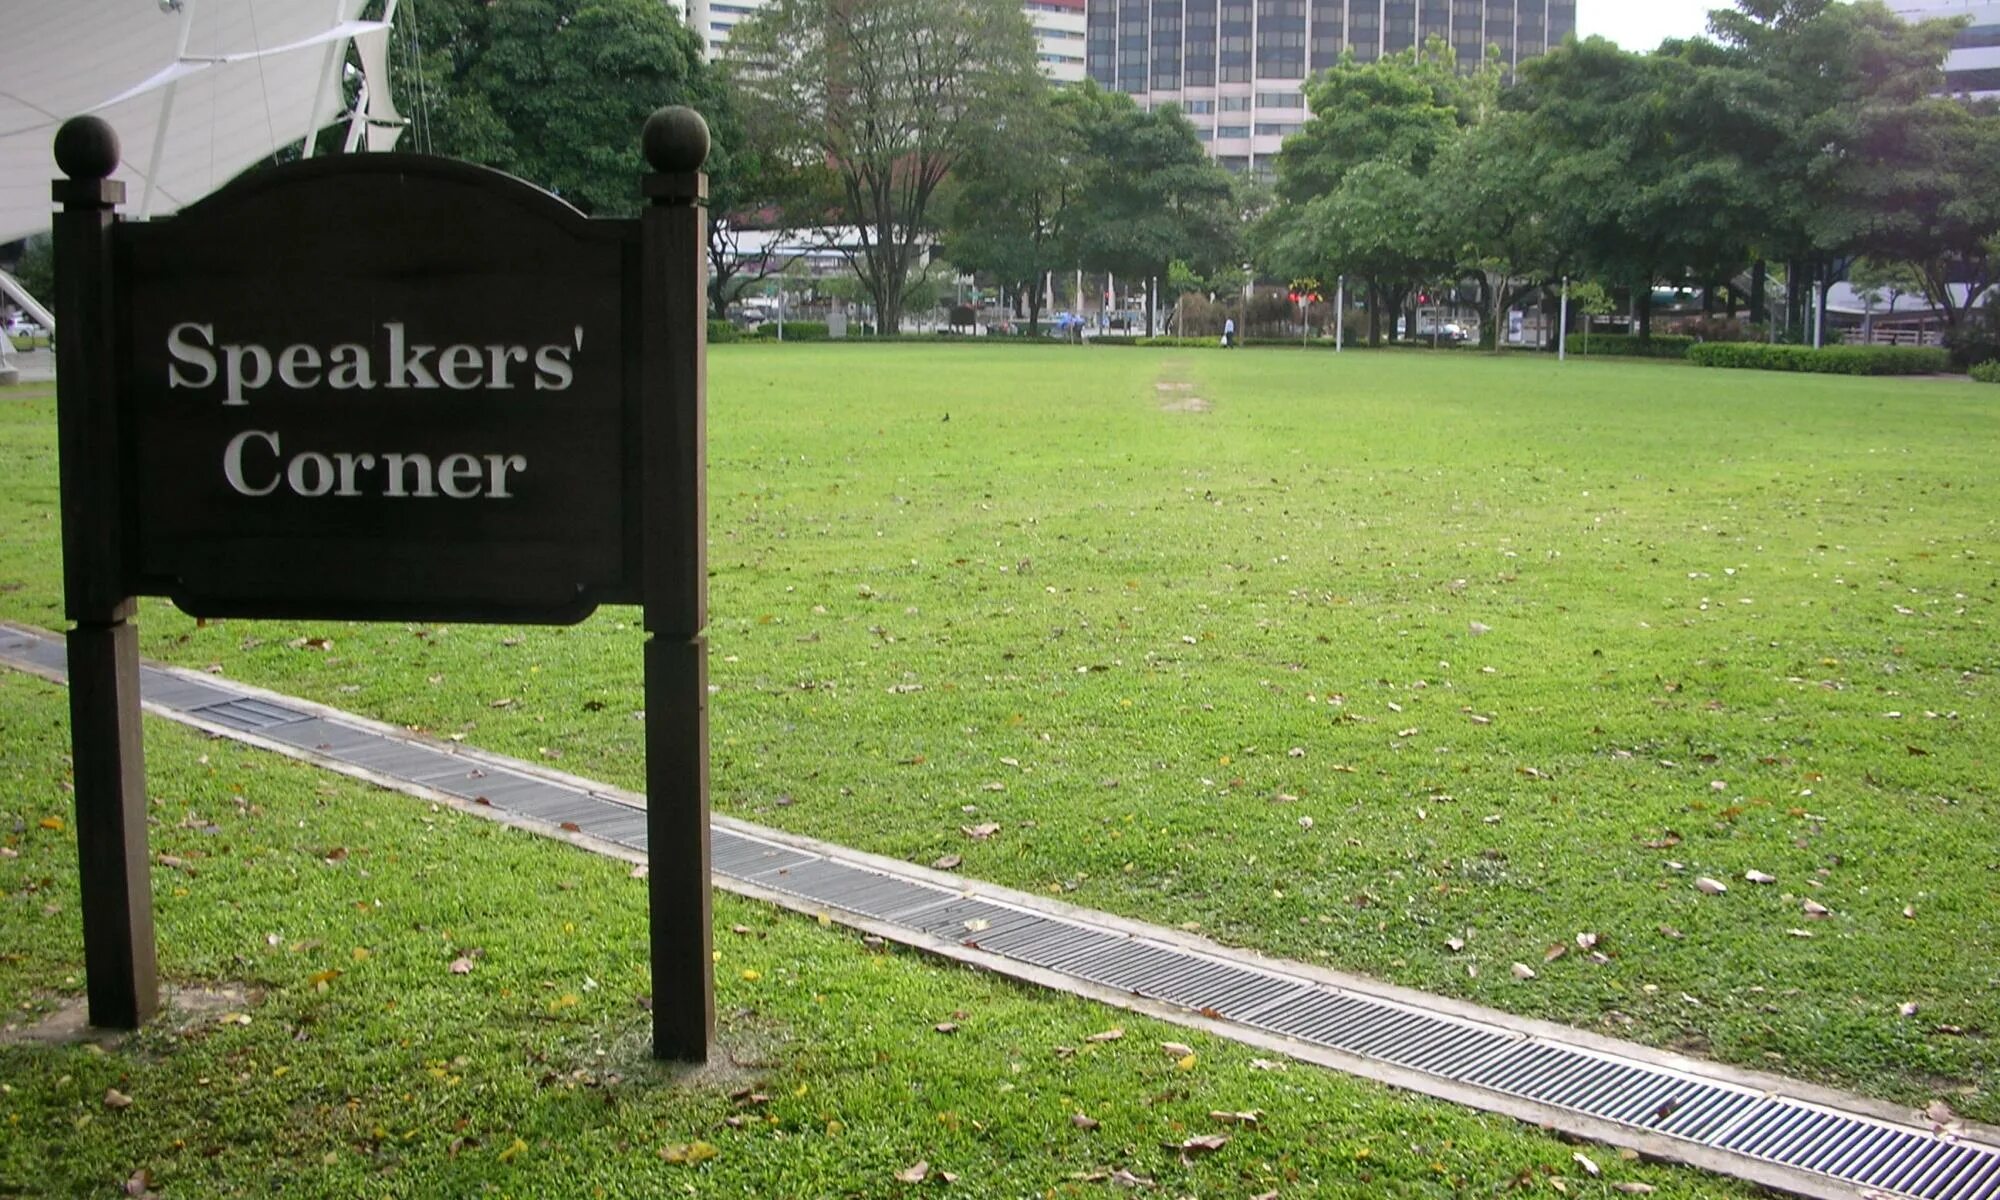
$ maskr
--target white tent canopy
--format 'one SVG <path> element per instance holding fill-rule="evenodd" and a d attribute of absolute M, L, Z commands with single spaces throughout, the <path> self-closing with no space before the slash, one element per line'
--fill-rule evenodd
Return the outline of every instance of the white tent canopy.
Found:
<path fill-rule="evenodd" d="M 119 135 L 123 160 L 113 177 L 127 183 L 126 212 L 132 216 L 163 216 L 199 199 L 287 142 L 310 146 L 310 134 L 343 117 L 342 76 L 348 42 L 355 43 L 364 72 L 362 110 L 349 137 L 350 150 L 365 131 L 370 150 L 391 149 L 404 124 L 391 105 L 386 75 L 387 21 L 360 21 L 365 0 L 9 0 L 0 30 L 0 243 L 50 228 L 50 181 L 58 175 L 50 147 L 61 121 L 87 112 L 107 119 Z"/>

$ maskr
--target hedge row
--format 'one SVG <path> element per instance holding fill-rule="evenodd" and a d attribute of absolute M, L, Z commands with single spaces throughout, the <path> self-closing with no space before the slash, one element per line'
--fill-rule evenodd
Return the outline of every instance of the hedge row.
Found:
<path fill-rule="evenodd" d="M 781 326 L 775 322 L 767 322 L 758 326 L 757 333 L 764 337 L 776 340 L 807 342 L 829 340 L 828 323 L 815 321 L 797 321 L 787 320 Z"/>
<path fill-rule="evenodd" d="M 1806 346 L 1753 343 L 1703 343 L 1688 350 L 1686 359 L 1699 366 L 1856 375 L 1906 375 L 1940 373 L 1949 369 L 1949 355 L 1942 349 L 1924 347 L 1854 346 L 1831 346 L 1818 349 Z"/>
<path fill-rule="evenodd" d="M 2000 360 L 1993 360 L 1975 365 L 1970 370 L 1971 377 L 1975 380 L 1993 384 L 2000 384 Z"/>
<path fill-rule="evenodd" d="M 1576 333 L 1567 338 L 1568 351 L 1573 354 L 1585 354 L 1591 357 L 1603 356 L 1678 359 L 1686 357 L 1691 348 L 1698 344 L 1694 337 L 1682 335 L 1657 334 L 1646 340 L 1630 334 Z"/>

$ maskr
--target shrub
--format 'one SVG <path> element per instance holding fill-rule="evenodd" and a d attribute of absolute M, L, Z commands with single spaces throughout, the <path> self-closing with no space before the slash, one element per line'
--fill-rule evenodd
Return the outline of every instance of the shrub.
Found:
<path fill-rule="evenodd" d="M 1750 343 L 1707 343 L 1690 348 L 1685 357 L 1700 366 L 1851 375 L 1904 375 L 1938 373 L 1949 368 L 1949 356 L 1944 350 L 1924 347 L 1834 346 L 1817 349 L 1805 346 Z"/>
<path fill-rule="evenodd" d="M 1978 364 L 2000 360 L 2000 304 L 1990 302 L 1980 308 L 1963 313 L 1959 326 L 1946 334 L 1945 341 L 1955 368 L 1966 369 Z"/>
<path fill-rule="evenodd" d="M 734 324 L 728 320 L 708 319 L 707 324 L 707 339 L 710 344 L 720 344 L 738 341 L 741 333 Z"/>
<path fill-rule="evenodd" d="M 1591 356 L 1636 357 L 1675 359 L 1686 357 L 1690 348 L 1698 344 L 1694 337 L 1685 335 L 1656 334 L 1649 340 L 1642 340 L 1637 335 L 1594 333 L 1587 336 L 1575 332 L 1566 339 L 1569 353 Z"/>
<path fill-rule="evenodd" d="M 825 322 L 789 320 L 783 323 L 781 335 L 779 324 L 767 321 L 758 327 L 758 333 L 768 338 L 802 342 L 825 341 L 829 339 L 828 326 Z"/>
<path fill-rule="evenodd" d="M 1974 380 L 1994 384 L 2000 384 L 2000 360 L 1994 360 L 1974 365 L 1971 369 L 1970 375 Z"/>

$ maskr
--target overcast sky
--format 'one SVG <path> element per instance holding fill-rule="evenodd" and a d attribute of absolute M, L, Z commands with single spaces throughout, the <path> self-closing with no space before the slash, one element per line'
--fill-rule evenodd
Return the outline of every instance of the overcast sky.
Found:
<path fill-rule="evenodd" d="M 1650 51 L 1666 37 L 1683 37 L 1705 33 L 1707 12 L 1713 8 L 1729 6 L 1728 0 L 1578 0 L 1578 36 L 1600 35 L 1615 41 L 1628 50 Z"/>

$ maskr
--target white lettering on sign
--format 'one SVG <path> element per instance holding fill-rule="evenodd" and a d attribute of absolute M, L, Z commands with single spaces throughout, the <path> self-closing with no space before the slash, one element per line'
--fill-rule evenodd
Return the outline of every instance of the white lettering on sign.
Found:
<path fill-rule="evenodd" d="M 382 376 L 376 374 L 377 355 L 370 346 L 352 342 L 336 344 L 325 351 L 307 342 L 272 348 L 258 343 L 218 342 L 214 324 L 189 321 L 172 326 L 166 337 L 169 388 L 201 390 L 221 384 L 224 406 L 248 406 L 248 395 L 277 382 L 289 389 L 309 389 L 324 385 L 333 390 L 512 390 L 517 386 L 515 368 L 531 366 L 532 386 L 535 391 L 565 391 L 574 383 L 574 356 L 582 350 L 583 327 L 575 326 L 570 342 L 530 347 L 525 345 L 456 343 L 442 346 L 414 341 L 403 321 L 388 321 L 380 325 Z"/>
<path fill-rule="evenodd" d="M 509 479 L 527 471 L 528 461 L 523 454 L 451 454 L 434 464 L 430 455 L 422 453 L 366 453 L 305 451 L 286 456 L 278 431 L 246 429 L 229 440 L 223 454 L 223 473 L 232 490 L 243 496 L 262 497 L 283 489 L 292 494 L 308 498 L 377 495 L 393 498 L 510 499 Z"/>
<path fill-rule="evenodd" d="M 288 389 L 452 391 L 515 390 L 515 368 L 531 368 L 534 391 L 564 391 L 574 383 L 573 356 L 583 349 L 583 326 L 574 326 L 571 343 L 539 346 L 458 343 L 442 346 L 413 342 L 404 323 L 394 320 L 381 324 L 383 375 L 378 381 L 372 347 L 351 341 L 333 345 L 325 351 L 309 343 L 293 343 L 274 350 L 259 343 L 218 343 L 214 324 L 184 321 L 167 331 L 168 388 L 198 390 L 220 386 L 224 407 L 248 406 L 247 395 L 277 382 Z M 250 430 L 237 433 L 224 448 L 222 467 L 226 482 L 237 495 L 262 498 L 281 491 L 304 498 L 378 496 L 389 498 L 512 499 L 508 478 L 528 471 L 526 455 L 450 453 L 435 462 L 430 454 L 403 452 L 368 453 L 305 451 L 286 456 L 278 430 Z"/>

